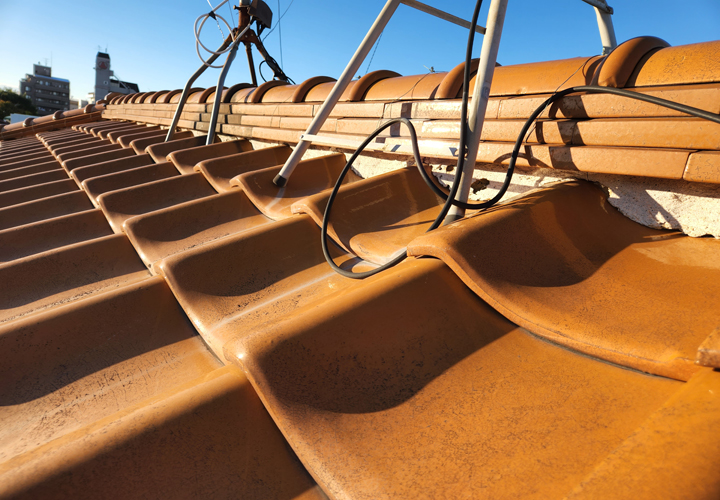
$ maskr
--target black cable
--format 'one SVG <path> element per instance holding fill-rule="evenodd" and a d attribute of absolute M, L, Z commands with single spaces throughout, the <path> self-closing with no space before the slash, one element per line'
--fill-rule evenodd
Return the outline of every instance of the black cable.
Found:
<path fill-rule="evenodd" d="M 268 82 L 267 81 L 262 72 L 262 64 L 266 64 L 274 73 L 274 78 L 284 81 L 294 85 L 295 83 L 292 79 L 287 76 L 278 65 L 276 60 L 268 55 L 268 60 L 263 59 L 258 66 L 259 71 L 260 75 L 264 82 Z M 273 68 L 271 63 L 273 63 L 277 69 L 277 71 Z"/>
<path fill-rule="evenodd" d="M 268 63 L 264 60 L 259 63 L 258 68 L 260 75 L 263 80 L 263 82 L 267 82 L 267 80 L 264 76 L 262 72 L 262 65 Z"/>
<path fill-rule="evenodd" d="M 460 125 L 460 137 L 458 153 L 458 159 L 455 178 L 451 187 L 450 191 L 440 212 L 436 219 L 427 231 L 435 230 L 445 219 L 451 207 L 459 189 L 467 153 L 467 144 L 468 123 L 467 112 L 469 97 L 469 92 L 472 56 L 472 52 L 479 13 L 482 4 L 482 0 L 478 0 L 471 20 L 471 24 L 466 49 L 465 64 L 463 76 L 463 86 Z"/>
<path fill-rule="evenodd" d="M 477 203 L 467 203 L 454 200 L 452 204 L 461 208 L 474 210 L 488 208 L 496 204 L 506 193 L 511 181 L 520 149 L 525 141 L 525 137 L 529 129 L 546 108 L 554 102 L 570 94 L 585 92 L 590 93 L 603 93 L 617 95 L 654 104 L 681 112 L 693 116 L 711 121 L 720 124 L 720 115 L 700 109 L 644 94 L 619 88 L 594 86 L 576 86 L 556 93 L 551 96 L 539 106 L 535 110 L 526 121 L 516 140 L 511 156 L 505 180 L 499 191 L 492 199 Z M 459 171 L 455 178 L 461 176 Z"/>
<path fill-rule="evenodd" d="M 344 270 L 336 265 L 329 253 L 327 238 L 327 228 L 329 223 L 332 206 L 342 183 L 345 177 L 356 159 L 372 140 L 383 131 L 396 123 L 400 123 L 406 125 L 410 134 L 414 157 L 423 178 L 428 185 L 432 187 L 436 194 L 445 195 L 433 182 L 423 168 L 418 145 L 416 133 L 413 125 L 407 118 L 396 118 L 388 121 L 381 126 L 369 136 L 364 141 L 351 157 L 341 172 L 329 197 L 324 213 L 321 229 L 321 241 L 323 253 L 328 263 L 337 273 L 350 278 L 360 279 L 365 278 L 391 267 L 399 263 L 407 257 L 406 251 L 391 261 L 373 270 L 359 273 Z"/>
<path fill-rule="evenodd" d="M 423 178 L 436 194 L 446 200 L 443 210 L 428 231 L 435 229 L 439 221 L 444 218 L 450 206 L 454 205 L 466 209 L 484 209 L 493 206 L 504 196 L 510 184 L 520 149 L 525 140 L 525 136 L 530 128 L 540 115 L 550 104 L 571 94 L 578 93 L 603 93 L 617 95 L 654 104 L 671 109 L 699 118 L 720 124 L 720 115 L 697 108 L 677 103 L 656 97 L 627 90 L 610 87 L 588 86 L 578 86 L 569 88 L 552 95 L 535 110 L 526 121 L 518 136 L 512 152 L 504 183 L 496 195 L 490 200 L 478 203 L 465 203 L 454 200 L 454 196 L 447 195 L 436 187 L 423 168 L 419 156 L 419 150 L 414 128 L 407 118 L 391 120 L 382 126 L 367 139 L 353 155 L 341 174 L 328 201 L 323 220 L 322 229 L 322 239 L 323 251 L 328 262 L 334 270 L 346 277 L 359 279 L 371 276 L 397 264 L 407 257 L 406 252 L 384 265 L 374 270 L 362 273 L 353 273 L 341 269 L 332 261 L 327 249 L 327 229 L 332 204 L 340 186 L 351 165 L 367 144 L 386 128 L 397 122 L 405 123 L 409 127 L 413 149 L 413 155 Z M 457 186 L 462 170 L 458 169 L 451 192 L 456 191 Z M 459 165 L 463 156 L 459 155 Z M 461 145 L 463 144 L 461 132 Z"/>
<path fill-rule="evenodd" d="M 327 228 L 332 205 L 342 182 L 357 157 L 377 135 L 394 123 L 404 123 L 409 129 L 412 141 L 413 154 L 418 168 L 424 180 L 435 193 L 446 201 L 438 216 L 427 231 L 431 231 L 437 228 L 445 218 L 458 191 L 466 153 L 467 129 L 467 110 L 469 98 L 469 87 L 471 70 L 472 52 L 477 22 L 482 5 L 482 0 L 477 0 L 473 14 L 467 42 L 462 95 L 460 140 L 458 152 L 457 174 L 452 185 L 449 196 L 438 188 L 424 169 L 419 152 L 419 148 L 414 128 L 411 122 L 405 118 L 394 119 L 387 122 L 370 135 L 355 152 L 347 163 L 337 181 L 329 198 L 324 214 L 321 232 L 321 242 L 324 255 L 329 265 L 337 272 L 346 277 L 357 279 L 362 279 L 374 275 L 403 261 L 408 256 L 406 251 L 391 261 L 377 268 L 367 272 L 357 273 L 343 270 L 336 265 L 328 252 L 327 237 Z"/>
<path fill-rule="evenodd" d="M 332 206 L 341 184 L 355 160 L 371 141 L 387 128 L 396 123 L 402 123 L 406 125 L 410 133 L 414 159 L 423 179 L 436 195 L 446 200 L 439 214 L 427 231 L 431 231 L 437 228 L 445 218 L 451 206 L 472 210 L 487 209 L 496 204 L 506 193 L 513 176 L 520 149 L 525 141 L 528 131 L 545 109 L 554 102 L 574 93 L 603 93 L 617 95 L 657 105 L 720 124 L 720 115 L 697 108 L 636 92 L 611 87 L 585 86 L 572 87 L 553 94 L 536 109 L 525 122 L 516 140 L 510 159 L 504 182 L 497 194 L 491 200 L 475 203 L 461 202 L 455 199 L 460 184 L 466 155 L 468 90 L 470 78 L 470 63 L 475 29 L 482 0 L 479 0 L 476 5 L 467 47 L 463 85 L 460 138 L 456 175 L 449 193 L 445 194 L 432 180 L 424 169 L 419 152 L 415 130 L 411 122 L 406 118 L 393 119 L 382 125 L 367 138 L 358 148 L 347 163 L 340 175 L 329 198 L 324 214 L 321 230 L 321 241 L 324 255 L 329 265 L 338 273 L 348 278 L 361 279 L 374 275 L 403 261 L 408 256 L 406 251 L 389 262 L 371 271 L 356 273 L 343 270 L 336 265 L 329 254 L 327 242 L 327 229 Z"/>
<path fill-rule="evenodd" d="M 295 84 L 295 82 L 287 76 L 284 72 L 281 67 L 273 57 L 268 54 L 266 62 L 274 74 L 274 78 L 293 84 Z"/>

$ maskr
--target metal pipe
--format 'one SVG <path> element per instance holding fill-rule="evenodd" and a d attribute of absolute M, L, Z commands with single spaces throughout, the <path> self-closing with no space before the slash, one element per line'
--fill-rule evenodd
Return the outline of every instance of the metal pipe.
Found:
<path fill-rule="evenodd" d="M 225 0 L 222 2 L 214 8 L 213 8 L 211 12 L 215 13 L 216 12 L 224 5 L 230 0 Z"/>
<path fill-rule="evenodd" d="M 467 155 L 462 173 L 457 171 L 456 175 L 461 175 L 461 184 L 456 197 L 457 201 L 467 202 L 473 178 L 473 173 L 478 153 L 479 145 L 492 83 L 508 1 L 509 0 L 492 0 L 489 10 L 487 22 L 487 31 L 483 41 L 477 75 L 468 120 L 469 133 L 467 144 Z M 463 217 L 465 213 L 464 209 L 452 206 L 446 218 L 446 223 Z M 460 150 L 457 154 L 464 154 Z"/>
<path fill-rule="evenodd" d="M 202 75 L 209 65 L 213 63 L 221 54 L 212 54 L 194 74 L 188 80 L 185 86 L 174 115 L 173 120 L 165 140 L 165 142 L 171 141 L 178 123 L 184 107 L 188 98 L 191 87 L 198 77 Z M 226 48 L 232 43 L 234 46 L 231 52 L 235 53 L 240 40 L 250 28 L 250 23 L 233 39 L 231 32 L 218 50 L 218 53 Z M 221 74 L 223 83 L 229 67 L 227 63 L 228 59 L 232 62 L 229 54 Z M 214 101 L 219 105 L 218 98 Z M 222 84 L 216 88 L 222 89 Z"/>
<path fill-rule="evenodd" d="M 306 134 L 314 135 L 318 133 L 363 62 L 399 5 L 400 0 L 387 0 L 386 4 L 372 26 L 348 64 L 308 128 Z M 284 187 L 299 162 L 312 142 L 301 139 L 298 143 L 278 175 L 273 180 L 274 184 L 280 187 Z"/>
<path fill-rule="evenodd" d="M 608 6 L 605 0 L 582 0 L 586 3 L 608 14 L 613 14 L 613 10 L 612 7 Z"/>
<path fill-rule="evenodd" d="M 240 36 L 238 36 L 232 46 L 217 82 L 214 102 L 207 135 L 206 145 L 213 144 L 215 136 L 215 130 L 219 114 L 220 106 L 222 99 L 222 91 L 227 74 L 235 58 L 238 48 L 240 40 Z"/>
<path fill-rule="evenodd" d="M 467 29 L 471 28 L 470 22 L 458 17 L 420 2 L 416 0 L 401 0 L 402 3 L 413 8 L 452 23 Z M 475 30 L 477 33 L 484 34 L 486 33 L 486 28 L 476 25 Z"/>
<path fill-rule="evenodd" d="M 212 64 L 219 56 L 219 54 L 212 54 L 208 59 L 187 81 L 180 98 L 171 124 L 166 137 L 165 142 L 172 140 L 184 106 L 189 96 L 189 92 L 193 84 L 206 70 L 209 64 Z M 231 35 L 229 35 L 217 51 L 219 52 L 228 47 L 232 40 Z"/>
<path fill-rule="evenodd" d="M 603 46 L 603 50 L 602 55 L 609 54 L 617 45 L 616 37 L 611 14 L 597 7 L 595 7 L 596 16 L 602 44 Z"/>
<path fill-rule="evenodd" d="M 249 42 L 245 42 L 246 47 L 246 51 L 248 62 L 252 83 L 253 86 L 256 87 L 258 86 L 257 80 L 252 53 L 252 44 Z"/>

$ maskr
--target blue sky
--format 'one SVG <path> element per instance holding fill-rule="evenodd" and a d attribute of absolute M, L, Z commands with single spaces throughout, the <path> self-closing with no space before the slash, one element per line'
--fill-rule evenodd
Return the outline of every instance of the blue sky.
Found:
<path fill-rule="evenodd" d="M 196 17 L 210 9 L 207 0 L 129 0 L 107 3 L 88 0 L 0 0 L 0 86 L 17 88 L 19 79 L 32 71 L 32 64 L 52 59 L 53 76 L 70 79 L 72 97 L 82 98 L 94 88 L 94 57 L 99 48 L 110 53 L 113 70 L 119 78 L 139 84 L 141 91 L 181 88 L 186 80 L 200 65 L 194 46 L 193 23 Z M 297 82 L 316 75 L 338 76 L 384 4 L 383 0 L 287 0 L 266 0 L 276 14 L 289 8 L 280 25 L 265 41 L 268 51 L 280 62 L 280 32 L 282 36 L 282 58 L 284 71 Z M 510 0 L 498 59 L 503 65 L 597 54 L 601 48 L 593 9 L 579 0 Z M 438 71 L 448 70 L 463 60 L 467 32 L 463 29 L 401 5 L 382 37 L 369 70 L 391 69 L 405 75 L 424 73 L 431 67 Z M 615 11 L 614 24 L 619 42 L 640 35 L 656 35 L 675 45 L 720 39 L 720 0 L 609 0 Z M 473 0 L 424 0 L 429 4 L 469 20 L 474 4 Z M 241 50 L 228 77 L 227 83 L 245 82 L 250 80 L 244 54 Z M 208 46 L 218 46 L 222 40 L 216 25 L 207 24 L 202 39 Z M 215 85 L 219 70 L 210 69 L 196 84 L 203 87 Z M 479 18 L 484 25 L 488 0 Z M 230 10 L 225 5 L 220 12 L 229 19 Z M 478 55 L 482 38 L 478 37 L 475 50 Z M 367 72 L 367 60 L 359 73 Z"/>

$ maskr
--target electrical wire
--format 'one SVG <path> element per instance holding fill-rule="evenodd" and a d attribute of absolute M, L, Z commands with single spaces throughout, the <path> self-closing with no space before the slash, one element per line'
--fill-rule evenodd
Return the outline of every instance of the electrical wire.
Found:
<path fill-rule="evenodd" d="M 541 104 L 530 116 L 526 121 L 516 140 L 511 156 L 505 180 L 497 194 L 490 200 L 478 203 L 463 203 L 444 193 L 440 193 L 435 183 L 430 180 L 420 161 L 416 135 L 411 123 L 405 118 L 390 120 L 368 137 L 353 155 L 343 170 L 327 203 L 322 225 L 322 238 L 323 252 L 328 262 L 335 271 L 344 276 L 357 279 L 366 278 L 397 264 L 406 258 L 406 252 L 381 267 L 362 273 L 354 273 L 339 268 L 332 260 L 328 252 L 327 239 L 327 228 L 332 205 L 341 183 L 353 162 L 366 146 L 381 132 L 393 124 L 399 122 L 405 123 L 409 127 L 413 149 L 413 153 L 417 166 L 425 181 L 438 196 L 445 198 L 446 202 L 440 214 L 428 231 L 434 230 L 452 205 L 468 209 L 486 209 L 496 204 L 505 194 L 510 184 L 520 149 L 525 141 L 528 131 L 537 119 L 550 104 L 571 94 L 584 93 L 603 93 L 616 95 L 646 102 L 678 111 L 699 118 L 720 124 L 720 115 L 700 109 L 644 94 L 611 87 L 587 86 L 570 87 L 554 94 Z M 459 169 L 453 187 L 461 176 Z"/>
<path fill-rule="evenodd" d="M 196 41 L 196 53 L 205 66 L 218 69 L 223 67 L 223 65 L 213 65 L 207 62 L 200 54 L 200 47 L 212 55 L 222 55 L 232 50 L 233 44 L 229 44 L 225 49 L 215 51 L 208 48 L 200 41 L 200 35 L 205 24 L 210 17 L 214 18 L 220 27 L 219 21 L 221 20 L 226 26 L 230 32 L 230 36 L 232 35 L 233 29 L 227 21 L 221 16 L 216 11 L 230 0 L 225 0 L 208 13 L 200 15 L 195 21 L 194 26 L 194 33 Z M 221 33 L 224 36 L 222 29 L 220 29 Z"/>
<path fill-rule="evenodd" d="M 265 64 L 267 65 L 267 62 L 264 60 L 262 60 L 258 66 L 258 70 L 263 82 L 267 82 L 268 80 L 265 78 L 263 73 L 262 72 L 262 65 Z"/>
<path fill-rule="evenodd" d="M 440 212 L 427 231 L 431 231 L 437 228 L 445 219 L 459 188 L 466 154 L 466 149 L 468 122 L 467 110 L 468 106 L 472 53 L 478 17 L 482 4 L 482 0 L 477 0 L 471 22 L 466 49 L 465 66 L 463 76 L 463 83 L 461 113 L 460 140 L 458 152 L 457 174 L 451 187 L 449 195 L 445 194 L 429 177 L 423 166 L 416 135 L 413 125 L 408 119 L 404 118 L 393 119 L 380 127 L 367 138 L 354 153 L 344 168 L 329 197 L 324 214 L 321 230 L 321 242 L 324 255 L 329 265 L 338 273 L 346 277 L 356 279 L 364 279 L 396 265 L 404 260 L 407 256 L 407 250 L 386 264 L 369 271 L 357 273 L 345 270 L 336 265 L 329 253 L 327 239 L 327 228 L 333 202 L 344 178 L 355 160 L 371 141 L 384 130 L 395 123 L 404 123 L 410 132 L 414 158 L 421 175 L 425 182 L 437 195 L 446 200 Z"/>
<path fill-rule="evenodd" d="M 263 43 L 267 37 L 277 28 L 280 22 L 285 15 L 289 10 L 295 0 L 291 0 L 290 4 L 288 6 L 283 13 L 278 19 L 277 23 L 275 25 L 262 39 Z"/>
<path fill-rule="evenodd" d="M 559 84 L 553 92 L 553 94 L 558 92 L 559 89 L 566 83 L 576 74 L 582 69 L 586 67 L 587 65 L 592 59 L 584 61 L 571 75 L 570 75 L 562 82 Z M 531 129 L 528 133 L 528 136 L 534 131 L 537 125 L 537 122 L 535 122 Z"/>
<path fill-rule="evenodd" d="M 461 208 L 475 210 L 488 208 L 496 204 L 505 194 L 510 184 L 518 157 L 520 149 L 525 141 L 530 128 L 541 114 L 550 104 L 571 94 L 582 93 L 601 93 L 617 95 L 654 104 L 720 124 L 720 114 L 712 113 L 701 109 L 640 93 L 612 87 L 588 86 L 578 86 L 566 89 L 552 95 L 535 110 L 526 121 L 517 138 L 511 155 L 505 180 L 499 191 L 491 200 L 475 203 L 466 203 L 455 200 L 451 203 Z"/>
<path fill-rule="evenodd" d="M 262 72 L 262 64 L 265 63 L 273 70 L 274 78 L 276 78 L 294 84 L 296 83 L 285 74 L 282 68 L 284 64 L 283 57 L 283 47 L 282 38 L 281 21 L 285 16 L 294 2 L 294 0 L 291 0 L 290 3 L 283 13 L 279 17 L 275 24 L 260 41 L 264 42 L 267 38 L 276 28 L 279 29 L 279 46 L 281 61 L 279 65 L 275 59 L 268 55 L 266 60 L 260 62 L 258 68 L 260 75 L 264 82 L 268 81 L 264 76 Z M 278 0 L 278 13 L 280 10 L 280 1 Z M 278 68 L 278 71 L 277 71 L 273 68 Z M 261 34 L 258 31 L 258 36 Z"/>
<path fill-rule="evenodd" d="M 323 253 L 329 265 L 338 273 L 349 278 L 362 279 L 373 275 L 383 270 L 395 266 L 407 257 L 406 251 L 389 262 L 373 270 L 358 273 L 345 270 L 336 265 L 329 253 L 327 238 L 327 232 L 332 206 L 343 181 L 356 159 L 372 140 L 383 131 L 396 123 L 404 124 L 410 133 L 413 155 L 423 178 L 436 194 L 445 195 L 434 183 L 422 166 L 415 128 L 408 118 L 396 118 L 388 121 L 367 137 L 355 152 L 342 170 L 328 200 L 324 214 L 321 229 L 321 240 Z"/>
<path fill-rule="evenodd" d="M 365 74 L 368 74 L 369 72 L 370 67 L 373 61 L 375 55 L 379 46 L 379 44 L 384 33 L 384 29 L 380 34 L 375 44 L 375 46 L 370 58 L 370 59 L 366 68 Z"/>
<path fill-rule="evenodd" d="M 273 71 L 274 77 L 280 80 L 285 81 L 295 86 L 296 82 L 286 75 L 280 66 L 274 58 L 267 53 L 267 59 L 260 62 L 258 68 L 260 75 L 264 82 L 268 81 L 264 76 L 262 72 L 262 65 L 265 64 Z M 276 72 L 273 68 L 272 65 L 273 65 L 279 69 Z"/>
<path fill-rule="evenodd" d="M 219 68 L 223 66 L 214 66 L 210 64 L 204 59 L 202 57 L 199 50 L 201 46 L 204 50 L 212 55 L 221 55 L 228 52 L 230 50 L 230 46 L 229 46 L 222 50 L 212 50 L 206 47 L 200 40 L 200 35 L 205 23 L 210 16 L 210 13 L 199 16 L 196 20 L 194 26 L 194 33 L 196 40 L 196 52 L 201 61 L 207 66 L 214 68 Z M 225 19 L 222 16 L 215 14 L 216 18 L 223 21 L 232 34 L 232 29 Z M 199 28 L 198 23 L 202 19 Z"/>
<path fill-rule="evenodd" d="M 435 184 L 424 169 L 419 152 L 416 133 L 410 121 L 406 118 L 399 118 L 388 121 L 371 134 L 355 151 L 341 173 L 327 202 L 321 227 L 321 241 L 323 252 L 327 262 L 336 272 L 348 278 L 359 279 L 367 278 L 402 262 L 407 256 L 406 250 L 389 262 L 372 270 L 358 273 L 344 270 L 335 264 L 328 251 L 327 232 L 332 206 L 345 176 L 356 159 L 369 143 L 383 131 L 395 123 L 403 123 L 409 129 L 415 163 L 427 185 L 445 202 L 439 214 L 427 231 L 435 230 L 444 220 L 452 205 L 471 210 L 486 209 L 498 203 L 506 193 L 512 179 L 521 147 L 526 140 L 528 132 L 541 114 L 553 103 L 571 94 L 586 93 L 605 93 L 642 101 L 657 105 L 720 124 L 720 115 L 704 110 L 652 96 L 614 87 L 584 86 L 572 87 L 555 93 L 538 106 L 525 122 L 516 140 L 510 159 L 504 182 L 498 192 L 491 200 L 475 203 L 466 203 L 455 200 L 463 170 L 466 155 L 468 90 L 470 77 L 470 61 L 477 16 L 482 0 L 478 0 L 471 24 L 471 29 L 467 47 L 463 86 L 461 117 L 460 144 L 458 156 L 457 172 L 448 195 Z"/>
<path fill-rule="evenodd" d="M 233 12 L 233 8 L 232 4 L 228 2 L 228 8 L 230 12 L 230 18 L 232 21 L 232 26 L 234 30 L 236 26 L 235 23 L 235 13 Z"/>

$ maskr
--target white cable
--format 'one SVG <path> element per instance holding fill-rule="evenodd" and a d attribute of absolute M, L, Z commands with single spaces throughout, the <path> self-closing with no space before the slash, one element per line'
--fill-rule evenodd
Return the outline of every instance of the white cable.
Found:
<path fill-rule="evenodd" d="M 229 51 L 231 47 L 229 46 L 225 49 L 221 51 L 215 51 L 208 48 L 200 41 L 200 34 L 205 23 L 210 16 L 209 14 L 203 14 L 196 19 L 194 30 L 196 41 L 196 51 L 200 59 L 206 66 L 214 68 L 221 68 L 223 65 L 215 66 L 207 62 L 200 54 L 199 48 L 202 47 L 204 50 L 212 55 L 221 55 Z M 215 14 L 217 18 L 223 21 L 232 34 L 232 29 L 223 17 Z M 198 22 L 202 19 L 200 26 L 198 28 Z"/>
<path fill-rule="evenodd" d="M 200 34 L 207 19 L 211 17 L 211 13 L 215 16 L 216 20 L 219 19 L 225 24 L 232 35 L 232 29 L 227 21 L 223 17 L 216 13 L 217 10 L 230 0 L 224 0 L 209 13 L 203 14 L 197 18 L 194 24 L 194 33 L 196 41 L 196 52 L 198 56 L 203 63 L 205 65 L 212 68 L 222 68 L 224 65 L 218 65 L 216 66 L 209 63 L 200 55 L 200 47 L 212 55 L 221 55 L 228 52 L 234 44 L 230 44 L 227 48 L 221 51 L 214 51 L 206 47 L 200 40 Z M 198 24 L 202 18 L 202 21 L 198 28 Z"/>
<path fill-rule="evenodd" d="M 224 0 L 217 6 L 213 9 L 212 10 L 213 14 L 215 12 L 226 3 L 230 0 Z"/>

